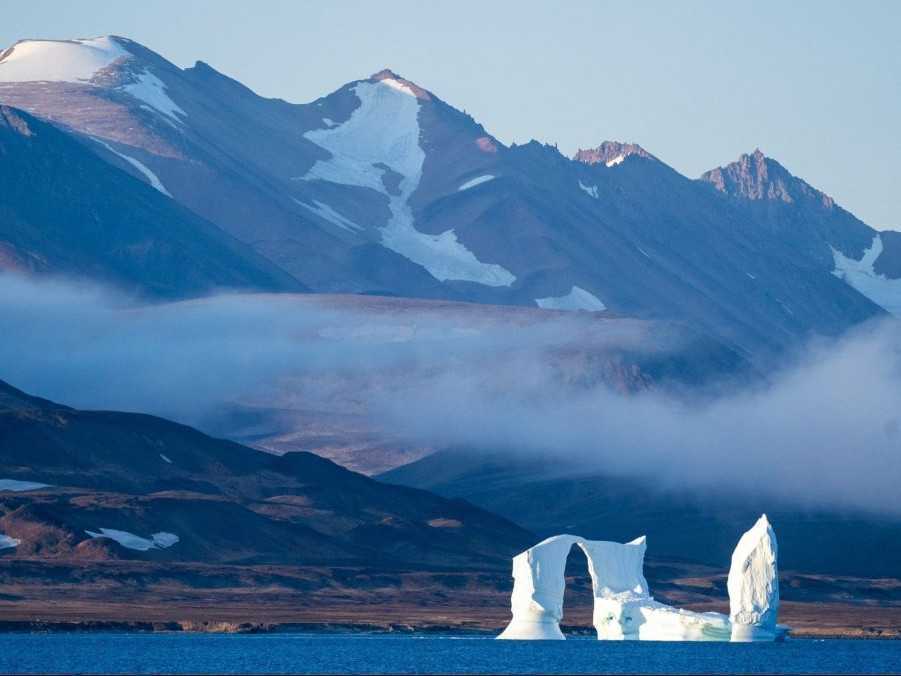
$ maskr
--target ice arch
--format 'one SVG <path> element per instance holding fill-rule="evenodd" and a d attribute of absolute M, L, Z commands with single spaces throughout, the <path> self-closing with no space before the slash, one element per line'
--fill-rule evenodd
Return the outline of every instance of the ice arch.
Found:
<path fill-rule="evenodd" d="M 730 597 L 730 616 L 717 613 L 698 613 L 665 605 L 652 599 L 642 570 L 647 541 L 644 536 L 627 543 L 588 540 L 576 535 L 560 535 L 548 538 L 513 558 L 514 589 L 511 598 L 512 620 L 498 638 L 533 640 L 564 640 L 559 624 L 562 618 L 566 560 L 572 547 L 579 546 L 586 555 L 594 598 L 593 623 L 599 639 L 613 640 L 636 639 L 642 640 L 771 641 L 784 637 L 788 628 L 775 624 L 779 605 L 776 538 L 773 530 L 764 514 L 750 531 L 744 534 L 734 552 L 727 585 Z"/>
<path fill-rule="evenodd" d="M 590 541 L 578 536 L 566 534 L 550 537 L 513 558 L 514 587 L 511 600 L 513 618 L 499 638 L 506 639 L 535 639 L 558 640 L 565 639 L 558 624 L 562 618 L 566 560 L 572 547 L 579 546 L 586 555 L 595 603 L 595 617 L 597 612 L 599 598 L 621 595 L 638 598 L 649 598 L 647 583 L 643 575 L 643 562 L 646 545 L 644 536 L 626 544 L 601 541 Z"/>

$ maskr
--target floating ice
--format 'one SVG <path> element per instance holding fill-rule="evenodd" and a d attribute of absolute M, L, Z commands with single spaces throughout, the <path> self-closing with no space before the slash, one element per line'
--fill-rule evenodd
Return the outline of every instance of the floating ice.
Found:
<path fill-rule="evenodd" d="M 554 535 L 513 558 L 514 589 L 511 598 L 512 621 L 497 638 L 528 640 L 563 640 L 559 625 L 562 616 L 566 561 L 572 546 L 579 546 L 587 557 L 594 598 L 593 622 L 599 640 L 716 641 L 772 641 L 783 637 L 788 629 L 775 623 L 778 610 L 778 590 L 775 535 L 764 516 L 741 538 L 733 556 L 728 585 L 730 597 L 731 616 L 715 613 L 700 613 L 668 606 L 653 599 L 642 571 L 647 541 L 642 537 L 626 544 L 603 541 L 593 541 L 572 535 Z"/>
<path fill-rule="evenodd" d="M 732 641 L 774 640 L 776 633 L 776 624 L 779 602 L 779 591 L 777 561 L 777 543 L 775 534 L 766 516 L 762 515 L 751 529 L 744 534 L 733 552 L 727 584 L 730 601 L 730 619 L 732 626 Z"/>

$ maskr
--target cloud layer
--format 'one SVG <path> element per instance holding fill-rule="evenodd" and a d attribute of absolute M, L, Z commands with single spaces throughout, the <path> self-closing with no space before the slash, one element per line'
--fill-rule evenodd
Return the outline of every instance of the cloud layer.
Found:
<path fill-rule="evenodd" d="M 841 340 L 811 344 L 794 363 L 759 383 L 701 396 L 644 386 L 618 354 L 678 349 L 672 338 L 650 334 L 644 323 L 623 321 L 588 322 L 559 314 L 551 321 L 531 321 L 536 314 L 513 310 L 500 316 L 485 308 L 460 313 L 413 303 L 400 309 L 279 296 L 229 295 L 167 305 L 136 307 L 123 298 L 97 288 L 0 275 L 0 377 L 17 387 L 73 406 L 150 412 L 201 426 L 218 409 L 239 400 L 270 401 L 288 407 L 344 407 L 370 417 L 377 426 L 431 447 L 465 446 L 518 453 L 551 453 L 583 471 L 656 479 L 662 486 L 770 495 L 802 504 L 901 514 L 901 330 L 895 320 L 867 326 Z"/>

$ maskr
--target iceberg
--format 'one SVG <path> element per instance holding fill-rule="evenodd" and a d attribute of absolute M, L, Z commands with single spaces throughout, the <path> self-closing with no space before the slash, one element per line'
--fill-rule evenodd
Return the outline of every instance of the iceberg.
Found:
<path fill-rule="evenodd" d="M 562 617 L 566 560 L 573 545 L 583 543 L 582 537 L 568 535 L 559 535 L 547 539 L 528 549 L 514 557 L 512 571 L 514 586 L 511 598 L 512 620 L 498 638 L 503 639 L 538 640 L 564 640 L 559 624 Z"/>
<path fill-rule="evenodd" d="M 627 543 L 588 540 L 576 535 L 555 535 L 513 557 L 514 586 L 511 598 L 512 620 L 497 638 L 525 640 L 564 640 L 559 624 L 562 618 L 566 560 L 572 547 L 579 546 L 586 555 L 594 596 L 593 623 L 599 640 L 713 641 L 771 641 L 783 638 L 789 629 L 776 623 L 779 602 L 776 538 L 764 514 L 752 528 L 742 536 L 734 552 L 727 585 L 730 598 L 730 616 L 713 612 L 701 613 L 676 608 L 654 600 L 643 573 L 646 540 L 643 536 Z"/>
<path fill-rule="evenodd" d="M 727 582 L 730 604 L 731 639 L 736 642 L 773 641 L 781 631 L 776 624 L 779 602 L 779 591 L 777 561 L 777 543 L 775 534 L 766 516 L 762 515 L 751 529 L 743 535 L 733 553 Z"/>

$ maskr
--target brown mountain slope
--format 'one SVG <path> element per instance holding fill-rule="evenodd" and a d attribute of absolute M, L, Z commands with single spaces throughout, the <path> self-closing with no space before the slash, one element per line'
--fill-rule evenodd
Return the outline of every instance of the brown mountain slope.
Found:
<path fill-rule="evenodd" d="M 55 559 L 129 559 L 216 563 L 321 564 L 354 563 L 376 568 L 387 565 L 449 566 L 506 565 L 507 558 L 532 540 L 531 535 L 515 525 L 458 500 L 443 499 L 420 490 L 387 486 L 308 453 L 294 453 L 278 457 L 207 436 L 190 428 L 147 415 L 79 411 L 31 397 L 0 382 L 0 480 L 49 484 L 34 490 L 0 490 L 0 532 L 19 543 L 0 551 L 2 558 Z M 101 533 L 103 528 L 124 532 L 153 543 L 152 534 L 167 533 L 179 538 L 175 545 L 146 547 L 124 538 L 92 538 L 88 532 Z"/>

